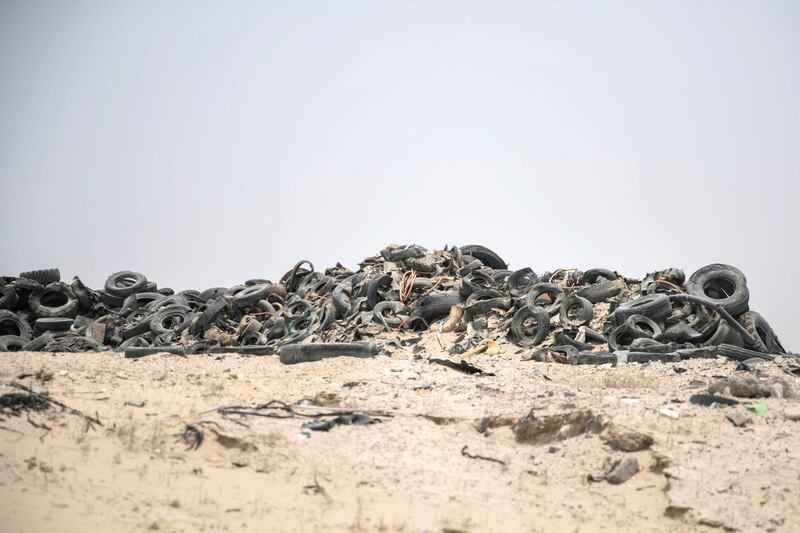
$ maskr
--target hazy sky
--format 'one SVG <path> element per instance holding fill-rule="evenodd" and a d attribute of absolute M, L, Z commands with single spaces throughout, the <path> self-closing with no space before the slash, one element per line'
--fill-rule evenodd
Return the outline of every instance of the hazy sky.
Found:
<path fill-rule="evenodd" d="M 426 245 L 481 243 L 496 249 L 514 268 L 609 267 L 633 276 L 674 265 L 688 272 L 713 261 L 735 264 L 748 275 L 752 308 L 763 313 L 789 348 L 800 349 L 797 303 L 800 293 L 800 9 L 798 1 L 616 2 L 203 2 L 11 1 L 0 2 L 0 177 L 2 184 L 0 273 L 17 275 L 21 270 L 59 266 L 65 279 L 77 274 L 96 287 L 113 271 L 130 268 L 175 289 L 230 285 L 252 277 L 277 278 L 301 258 L 321 268 L 340 261 L 349 267 L 391 242 Z"/>

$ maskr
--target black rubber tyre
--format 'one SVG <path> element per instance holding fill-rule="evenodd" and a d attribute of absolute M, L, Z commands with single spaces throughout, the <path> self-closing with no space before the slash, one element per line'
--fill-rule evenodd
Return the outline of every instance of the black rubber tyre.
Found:
<path fill-rule="evenodd" d="M 538 282 L 538 278 L 535 272 L 531 268 L 527 267 L 513 272 L 506 280 L 506 283 L 510 294 L 514 297 L 522 297 L 534 285 Z"/>
<path fill-rule="evenodd" d="M 512 342 L 520 346 L 534 346 L 540 344 L 546 337 L 550 330 L 550 319 L 546 310 L 541 307 L 535 306 L 532 307 L 526 306 L 521 308 L 517 311 L 512 319 L 510 326 L 510 335 Z M 526 325 L 531 318 L 536 323 L 532 332 Z"/>
<path fill-rule="evenodd" d="M 18 336 L 25 339 L 31 339 L 31 329 L 28 323 L 20 318 L 17 314 L 7 310 L 0 310 L 0 335 L 7 335 Z"/>
<path fill-rule="evenodd" d="M 319 361 L 326 358 L 344 356 L 366 358 L 376 355 L 378 351 L 377 345 L 373 343 L 355 343 L 318 343 L 290 344 L 281 347 L 279 357 L 281 362 L 285 364 L 293 364 Z"/>
<path fill-rule="evenodd" d="M 69 331 L 72 327 L 74 320 L 70 318 L 57 317 L 59 318 L 40 318 L 35 321 L 35 329 L 40 332 L 60 332 Z"/>
<path fill-rule="evenodd" d="M 142 274 L 131 271 L 123 271 L 112 274 L 105 283 L 105 288 L 106 292 L 112 295 L 124 298 L 132 294 L 139 292 L 145 292 L 147 281 L 146 277 Z"/>
<path fill-rule="evenodd" d="M 571 345 L 559 345 L 555 346 L 545 347 L 536 351 L 533 355 L 532 360 L 540 362 L 557 362 L 563 364 L 569 364 L 571 360 L 577 357 L 579 352 L 578 349 Z"/>
<path fill-rule="evenodd" d="M 746 279 L 743 273 L 733 266 L 721 264 L 711 264 L 700 269 L 693 273 L 687 283 L 687 292 L 694 295 L 709 298 L 720 305 L 733 316 L 739 316 L 749 310 L 749 291 L 746 284 Z"/>
<path fill-rule="evenodd" d="M 283 315 L 289 320 L 292 320 L 300 318 L 312 312 L 314 308 L 312 303 L 310 301 L 300 298 L 294 298 L 286 304 L 283 311 Z"/>
<path fill-rule="evenodd" d="M 29 341 L 23 346 L 22 351 L 40 351 L 44 349 L 48 344 L 54 341 L 54 337 L 49 333 L 45 332 L 34 339 Z"/>
<path fill-rule="evenodd" d="M 454 293 L 438 293 L 428 295 L 421 298 L 418 302 L 417 309 L 414 311 L 413 316 L 418 316 L 422 318 L 429 324 L 438 319 L 449 315 L 451 307 L 462 303 L 460 296 Z"/>
<path fill-rule="evenodd" d="M 216 298 L 224 294 L 228 291 L 228 287 L 213 287 L 200 292 L 199 298 L 207 302 Z"/>
<path fill-rule="evenodd" d="M 494 289 L 481 289 L 471 294 L 467 299 L 465 303 L 465 311 L 470 318 L 481 316 L 490 312 L 494 309 L 498 309 L 507 310 L 511 308 L 511 299 L 502 296 L 504 295 L 498 290 Z"/>
<path fill-rule="evenodd" d="M 672 309 L 670 301 L 668 296 L 663 294 L 654 294 L 637 298 L 621 304 L 614 312 L 614 318 L 618 324 L 623 324 L 629 317 L 637 314 L 645 316 L 657 322 L 661 322 L 672 314 Z"/>
<path fill-rule="evenodd" d="M 102 291 L 98 291 L 100 295 L 100 298 L 103 304 L 112 309 L 121 309 L 124 304 L 125 297 L 113 295 L 104 290 Z"/>
<path fill-rule="evenodd" d="M 28 340 L 24 339 L 21 337 L 13 335 L 5 335 L 0 337 L 0 352 L 11 352 L 22 351 L 24 347 L 28 344 Z"/>
<path fill-rule="evenodd" d="M 260 300 L 266 296 L 267 290 L 267 286 L 262 284 L 263 285 L 257 285 L 247 286 L 236 293 L 233 297 L 233 303 L 237 306 L 242 308 L 254 305 Z"/>
<path fill-rule="evenodd" d="M 20 273 L 19 277 L 34 280 L 44 285 L 61 281 L 59 269 L 47 269 L 24 272 Z"/>
<path fill-rule="evenodd" d="M 505 261 L 498 256 L 495 252 L 481 245 L 466 245 L 460 247 L 461 254 L 471 256 L 481 261 L 485 265 L 493 269 L 507 269 L 508 267 Z"/>
<path fill-rule="evenodd" d="M 714 334 L 705 342 L 700 345 L 703 346 L 717 346 L 721 344 L 726 344 L 740 347 L 744 347 L 744 342 L 738 332 L 725 321 L 720 321 Z"/>
<path fill-rule="evenodd" d="M 593 345 L 589 343 L 579 341 L 574 338 L 570 334 L 575 335 L 577 332 L 573 330 L 571 331 L 563 331 L 556 333 L 554 340 L 557 344 L 562 345 L 570 345 L 575 347 L 579 350 L 584 351 L 589 351 L 593 349 Z"/>
<path fill-rule="evenodd" d="M 589 285 L 597 283 L 599 278 L 605 278 L 605 281 L 613 281 L 619 277 L 617 273 L 608 269 L 598 268 L 594 268 L 588 270 L 582 274 L 579 280 L 579 285 Z"/>
<path fill-rule="evenodd" d="M 227 305 L 227 301 L 224 296 L 219 296 L 207 304 L 206 309 L 202 311 L 199 319 L 195 324 L 192 330 L 196 333 L 201 333 L 206 331 L 215 321 L 222 311 L 226 309 Z"/>
<path fill-rule="evenodd" d="M 738 320 L 747 331 L 755 340 L 755 344 L 752 348 L 760 352 L 770 354 L 784 354 L 785 350 L 768 322 L 758 313 L 754 311 L 748 311 L 739 317 Z"/>
<path fill-rule="evenodd" d="M 637 338 L 640 338 L 645 336 L 642 332 L 625 324 L 622 324 L 613 330 L 608 337 L 608 344 L 611 351 L 625 350 L 629 348 L 631 343 Z"/>
<path fill-rule="evenodd" d="M 585 298 L 593 304 L 617 296 L 624 288 L 614 281 L 604 281 L 602 282 L 593 284 L 578 290 L 574 293 L 581 297 Z"/>
<path fill-rule="evenodd" d="M 187 306 L 173 305 L 158 311 L 154 314 L 150 323 L 150 329 L 155 335 L 172 334 L 177 334 L 190 325 L 190 310 Z"/>
<path fill-rule="evenodd" d="M 373 315 L 376 321 L 382 325 L 384 321 L 389 328 L 396 328 L 400 326 L 402 322 L 402 318 L 395 316 L 405 311 L 405 304 L 398 301 L 384 301 L 378 303 L 373 309 Z"/>
<path fill-rule="evenodd" d="M 38 318 L 73 317 L 77 314 L 80 304 L 70 285 L 64 283 L 56 282 L 48 285 L 42 290 L 36 291 L 31 294 L 28 299 L 28 304 L 30 308 Z"/>
<path fill-rule="evenodd" d="M 151 328 L 150 325 L 155 314 L 142 310 L 137 310 L 127 317 L 126 323 L 119 331 L 122 338 L 126 339 L 150 332 Z"/>
<path fill-rule="evenodd" d="M 559 316 L 561 325 L 565 327 L 576 327 L 587 324 L 593 319 L 593 306 L 590 301 L 578 295 L 572 294 L 564 299 L 561 303 Z"/>
<path fill-rule="evenodd" d="M 538 283 L 531 288 L 527 294 L 526 299 L 526 303 L 528 307 L 545 306 L 556 309 L 565 295 L 564 291 L 561 288 L 554 284 L 546 283 Z M 551 300 L 550 304 L 537 301 L 541 295 L 548 295 Z"/>
<path fill-rule="evenodd" d="M 12 285 L 7 285 L 0 289 L 0 309 L 8 310 L 13 309 L 17 307 L 19 303 L 19 297 L 15 289 Z"/>
<path fill-rule="evenodd" d="M 663 330 L 656 322 L 645 316 L 636 314 L 638 315 L 633 315 L 627 318 L 625 324 L 631 328 L 638 331 L 647 337 L 651 338 L 661 334 Z"/>
<path fill-rule="evenodd" d="M 380 274 L 372 278 L 367 285 L 367 309 L 372 310 L 378 302 L 384 299 L 379 291 L 383 290 L 387 290 L 391 288 L 392 280 L 392 276 L 387 273 Z"/>

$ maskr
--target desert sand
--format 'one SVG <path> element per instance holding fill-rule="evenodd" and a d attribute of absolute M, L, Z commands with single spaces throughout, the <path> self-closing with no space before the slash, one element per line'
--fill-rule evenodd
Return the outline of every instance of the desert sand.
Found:
<path fill-rule="evenodd" d="M 469 362 L 494 375 L 470 375 L 427 361 L 442 354 L 433 335 L 400 348 L 387 344 L 383 354 L 370 359 L 336 358 L 308 364 L 282 365 L 276 356 L 194 355 L 184 358 L 162 354 L 131 360 L 118 353 L 0 353 L 0 393 L 18 392 L 9 382 L 33 388 L 103 423 L 88 428 L 85 418 L 58 408 L 4 417 L 0 424 L 0 530 L 5 531 L 574 531 L 800 531 L 800 422 L 792 420 L 800 402 L 791 398 L 739 399 L 766 407 L 761 415 L 739 406 L 707 407 L 688 403 L 690 395 L 705 392 L 712 378 L 737 374 L 736 363 L 722 359 L 596 367 L 526 361 L 508 344 L 495 354 L 470 356 Z M 370 425 L 339 425 L 327 431 L 300 431 L 311 418 L 246 416 L 219 413 L 221 406 L 257 406 L 278 399 L 302 414 L 337 411 L 367 413 L 381 421 Z M 652 444 L 639 451 L 622 451 L 608 438 L 612 429 L 652 437 Z M 635 457 L 640 470 L 622 484 L 612 484 L 602 478 L 616 460 Z M 554 426 L 531 441 L 519 441 L 514 425 L 524 416 Z M 754 370 L 767 378 L 783 379 L 796 391 L 799 379 L 766 362 Z M 560 425 L 568 413 L 582 413 L 593 421 L 587 428 Z"/>

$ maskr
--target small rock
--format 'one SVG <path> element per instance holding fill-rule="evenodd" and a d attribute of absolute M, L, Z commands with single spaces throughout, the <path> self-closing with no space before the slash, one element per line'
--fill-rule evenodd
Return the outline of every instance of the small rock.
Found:
<path fill-rule="evenodd" d="M 726 418 L 736 427 L 740 427 L 744 426 L 750 422 L 751 418 L 745 414 L 739 411 L 733 411 L 726 414 Z"/>
<path fill-rule="evenodd" d="M 654 442 L 652 436 L 638 431 L 619 426 L 612 426 L 600 437 L 606 444 L 617 450 L 632 452 L 648 449 Z"/>
<path fill-rule="evenodd" d="M 787 420 L 794 421 L 800 421 L 800 406 L 791 406 L 784 409 L 784 416 Z"/>
<path fill-rule="evenodd" d="M 612 484 L 621 484 L 625 482 L 635 475 L 639 470 L 639 465 L 637 459 L 631 456 L 628 456 L 619 461 L 606 475 L 606 480 Z"/>
<path fill-rule="evenodd" d="M 549 446 L 548 451 L 548 453 L 556 453 L 561 449 L 557 446 Z"/>

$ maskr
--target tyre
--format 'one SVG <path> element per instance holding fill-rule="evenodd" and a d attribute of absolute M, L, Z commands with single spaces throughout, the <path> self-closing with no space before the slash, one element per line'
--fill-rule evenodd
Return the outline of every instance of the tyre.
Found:
<path fill-rule="evenodd" d="M 378 303 L 373 309 L 373 315 L 376 321 L 381 324 L 385 323 L 389 328 L 396 328 L 400 326 L 402 322 L 401 318 L 396 316 L 405 310 L 405 306 L 402 302 L 396 301 L 384 301 Z"/>
<path fill-rule="evenodd" d="M 621 304 L 614 312 L 614 318 L 618 324 L 623 324 L 629 317 L 637 314 L 642 315 L 657 322 L 661 322 L 672 314 L 672 309 L 669 297 L 663 294 L 654 294 L 637 298 Z"/>
<path fill-rule="evenodd" d="M 8 310 L 16 308 L 19 302 L 19 298 L 15 289 L 12 285 L 7 285 L 0 289 L 0 309 Z"/>
<path fill-rule="evenodd" d="M 531 288 L 526 297 L 526 303 L 528 307 L 544 306 L 553 307 L 559 305 L 565 294 L 561 288 L 554 284 L 546 283 L 538 283 Z M 543 302 L 541 298 L 543 296 L 547 296 L 550 301 L 548 302 Z"/>
<path fill-rule="evenodd" d="M 538 282 L 538 278 L 535 272 L 531 268 L 528 267 L 515 271 L 507 278 L 506 283 L 510 294 L 514 297 L 522 297 L 532 286 Z"/>
<path fill-rule="evenodd" d="M 510 326 L 510 337 L 515 344 L 526 347 L 540 344 L 546 337 L 550 330 L 550 320 L 547 311 L 541 307 L 535 306 L 532 307 L 526 306 L 521 308 L 517 311 L 512 319 Z"/>
<path fill-rule="evenodd" d="M 281 347 L 279 356 L 280 360 L 283 364 L 293 364 L 319 361 L 326 358 L 343 356 L 365 358 L 371 357 L 377 354 L 378 350 L 377 345 L 370 343 L 320 343 L 290 344 Z"/>
<path fill-rule="evenodd" d="M 384 300 L 384 298 L 381 292 L 391 289 L 392 283 L 392 276 L 387 273 L 383 274 L 379 274 L 371 279 L 367 286 L 367 309 L 372 310 L 378 302 Z"/>
<path fill-rule="evenodd" d="M 601 282 L 590 285 L 578 290 L 574 293 L 586 299 L 593 304 L 603 301 L 616 296 L 623 290 L 623 286 L 614 281 L 603 281 Z"/>
<path fill-rule="evenodd" d="M 511 299 L 505 298 L 501 292 L 495 289 L 481 289 L 471 294 L 466 301 L 465 311 L 469 317 L 473 318 L 484 315 L 495 309 L 507 310 L 511 308 Z"/>
<path fill-rule="evenodd" d="M 12 335 L 5 335 L 0 337 L 0 352 L 11 352 L 22 351 L 24 347 L 29 341 L 18 336 Z"/>
<path fill-rule="evenodd" d="M 559 316 L 561 325 L 565 327 L 577 327 L 588 324 L 593 317 L 593 306 L 591 302 L 580 296 L 574 294 L 565 298 L 561 303 Z"/>
<path fill-rule="evenodd" d="M 755 340 L 755 344 L 754 349 L 760 352 L 770 354 L 782 354 L 786 352 L 769 324 L 759 313 L 752 311 L 748 311 L 739 317 L 738 320 L 747 331 Z"/>
<path fill-rule="evenodd" d="M 0 336 L 11 335 L 27 339 L 31 339 L 31 329 L 28 323 L 12 312 L 7 310 L 0 310 Z"/>
<path fill-rule="evenodd" d="M 224 294 L 228 291 L 228 287 L 213 287 L 200 292 L 199 298 L 205 301 L 209 301 L 214 299 Z"/>
<path fill-rule="evenodd" d="M 189 326 L 190 317 L 189 316 L 190 309 L 186 306 L 176 305 L 172 305 L 158 311 L 154 314 L 150 323 L 150 329 L 155 335 L 172 334 L 180 333 L 184 329 Z"/>
<path fill-rule="evenodd" d="M 73 317 L 77 314 L 80 304 L 71 287 L 65 283 L 57 282 L 48 285 L 42 290 L 36 291 L 31 294 L 28 299 L 28 304 L 30 308 L 38 318 Z"/>
<path fill-rule="evenodd" d="M 645 336 L 651 338 L 661 334 L 663 330 L 658 324 L 646 316 L 640 315 L 631 315 L 624 323 L 631 328 L 640 332 Z"/>
<path fill-rule="evenodd" d="M 113 274 L 108 278 L 105 284 L 105 288 L 106 292 L 112 295 L 123 298 L 128 296 L 137 292 L 143 292 L 147 284 L 147 280 L 144 275 L 136 272 L 128 271 L 122 271 Z"/>
<path fill-rule="evenodd" d="M 413 316 L 418 316 L 422 318 L 429 324 L 436 320 L 449 315 L 451 307 L 462 303 L 459 295 L 454 293 L 438 293 L 425 296 L 418 301 L 417 309 L 414 311 Z"/>
<path fill-rule="evenodd" d="M 687 292 L 694 295 L 709 298 L 720 305 L 733 316 L 739 316 L 749 310 L 749 291 L 746 284 L 746 279 L 743 273 L 733 266 L 721 264 L 713 264 L 704 267 L 692 274 L 687 284 Z"/>
<path fill-rule="evenodd" d="M 72 318 L 64 318 L 60 317 L 58 318 L 40 318 L 35 321 L 35 327 L 38 332 L 62 332 L 70 330 L 74 322 Z"/>
<path fill-rule="evenodd" d="M 507 269 L 508 267 L 505 261 L 498 256 L 495 252 L 481 245 L 468 245 L 459 247 L 461 254 L 471 256 L 481 261 L 485 265 L 493 269 Z"/>
<path fill-rule="evenodd" d="M 608 337 L 608 342 L 610 350 L 613 351 L 625 350 L 629 348 L 632 342 L 637 338 L 645 337 L 645 335 L 640 331 L 625 324 L 622 324 L 613 330 Z"/>
<path fill-rule="evenodd" d="M 60 272 L 58 268 L 52 269 L 37 270 L 20 273 L 19 277 L 34 280 L 44 285 L 61 281 Z"/>
<path fill-rule="evenodd" d="M 581 275 L 578 282 L 581 285 L 589 285 L 597 283 L 599 281 L 612 281 L 620 277 L 617 273 L 608 269 L 598 268 L 594 268 L 588 270 Z"/>
<path fill-rule="evenodd" d="M 267 285 L 251 285 L 244 288 L 236 293 L 233 297 L 233 303 L 239 307 L 247 307 L 253 305 L 266 296 L 267 289 Z"/>

